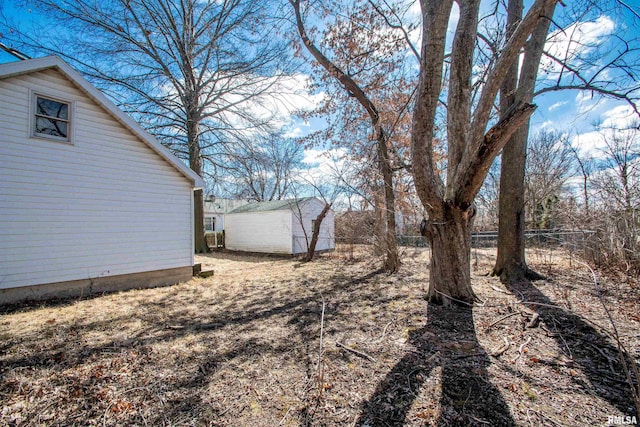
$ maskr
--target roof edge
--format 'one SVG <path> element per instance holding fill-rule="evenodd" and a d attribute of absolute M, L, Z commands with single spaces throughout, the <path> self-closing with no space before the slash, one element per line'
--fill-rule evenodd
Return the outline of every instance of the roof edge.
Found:
<path fill-rule="evenodd" d="M 128 115 L 124 112 L 72 67 L 58 56 L 51 55 L 37 58 L 0 64 L 0 79 L 8 78 L 49 69 L 57 69 L 91 98 L 105 109 L 154 151 L 192 182 L 194 188 L 199 189 L 205 187 L 204 179 L 194 172 Z"/>

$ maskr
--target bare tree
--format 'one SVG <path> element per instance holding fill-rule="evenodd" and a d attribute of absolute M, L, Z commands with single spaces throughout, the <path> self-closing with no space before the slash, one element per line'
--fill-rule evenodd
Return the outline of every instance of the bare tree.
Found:
<path fill-rule="evenodd" d="M 593 159 L 582 156 L 578 148 L 572 144 L 569 144 L 569 148 L 574 159 L 577 165 L 577 171 L 579 172 L 581 180 L 581 189 L 584 206 L 584 210 L 583 214 L 584 218 L 590 218 L 590 190 L 589 185 L 590 177 L 593 171 L 594 165 Z"/>
<path fill-rule="evenodd" d="M 302 211 L 303 207 L 301 203 L 296 204 L 297 212 L 296 216 L 300 223 L 307 251 L 304 257 L 304 262 L 311 262 L 315 255 L 318 241 L 321 236 L 322 224 L 329 213 L 340 197 L 347 194 L 348 190 L 342 185 L 350 171 L 349 156 L 333 156 L 326 159 L 323 170 L 299 169 L 293 189 L 295 194 L 302 194 L 311 195 L 321 200 L 324 204 L 323 208 L 313 220 L 310 227 L 304 220 L 305 216 Z M 295 200 L 306 200 L 303 198 Z"/>
<path fill-rule="evenodd" d="M 600 129 L 603 145 L 601 152 L 604 158 L 604 165 L 599 172 L 593 174 L 592 186 L 601 201 L 602 211 L 606 213 L 608 230 L 605 234 L 616 238 L 610 242 L 608 250 L 611 254 L 611 261 L 620 260 L 625 264 L 627 269 L 636 272 L 640 271 L 640 135 L 637 122 L 632 125 L 627 128 L 618 128 Z"/>
<path fill-rule="evenodd" d="M 192 170 L 202 176 L 208 166 L 203 161 L 216 162 L 216 146 L 226 142 L 239 131 L 263 126 L 270 120 L 262 114 L 254 114 L 277 85 L 278 78 L 288 68 L 284 61 L 285 49 L 276 41 L 277 37 L 264 37 L 269 20 L 268 2 L 241 0 L 206 2 L 195 0 L 117 0 L 104 2 L 88 0 L 29 0 L 26 4 L 41 15 L 47 24 L 36 29 L 5 21 L 6 35 L 19 35 L 15 41 L 23 50 L 56 54 L 65 58 L 139 120 L 141 124 L 176 154 L 187 161 Z M 205 251 L 202 190 L 194 193 L 196 252 Z M 63 27 L 66 31 L 57 31 L 57 27 Z"/>
<path fill-rule="evenodd" d="M 338 82 L 342 89 L 343 93 L 356 100 L 360 108 L 364 110 L 373 130 L 379 171 L 382 177 L 384 196 L 384 232 L 385 252 L 384 270 L 394 272 L 401 266 L 396 243 L 395 200 L 391 154 L 389 149 L 390 141 L 390 130 L 383 118 L 383 112 L 373 95 L 375 90 L 387 87 L 382 84 L 394 63 L 389 60 L 393 55 L 397 40 L 388 42 L 379 38 L 379 33 L 360 25 L 352 25 L 361 19 L 374 23 L 374 15 L 357 2 L 355 8 L 359 12 L 351 14 L 346 21 L 340 21 L 328 31 L 325 46 L 333 48 L 337 53 L 333 59 L 312 39 L 305 25 L 304 13 L 308 12 L 310 3 L 302 0 L 289 0 L 294 12 L 297 31 L 305 48 L 331 79 Z M 365 49 L 357 43 L 350 43 L 337 37 L 341 32 L 352 39 L 357 39 L 364 44 L 371 42 L 370 49 Z M 359 38 L 353 33 L 359 29 L 366 29 Z M 330 9 L 326 6 L 321 5 L 324 13 Z M 304 11 L 302 5 L 307 6 Z M 365 75 L 370 76 L 368 80 Z"/>
<path fill-rule="evenodd" d="M 239 140 L 234 144 L 230 144 L 223 149 L 221 160 L 226 165 L 217 178 L 220 191 L 231 196 L 249 200 L 262 201 L 280 200 L 289 196 L 294 182 L 294 173 L 301 165 L 303 147 L 296 141 L 278 134 L 273 134 L 265 137 L 257 136 L 250 141 Z"/>
<path fill-rule="evenodd" d="M 559 201 L 563 188 L 573 169 L 573 156 L 567 136 L 555 132 L 543 130 L 534 135 L 527 144 L 527 157 L 525 179 L 525 203 L 528 207 L 530 228 L 549 228 L 553 212 L 549 209 L 558 204 L 553 201 Z"/>
<path fill-rule="evenodd" d="M 448 58 L 450 63 L 447 91 L 446 139 L 447 143 L 447 164 L 446 181 L 442 180 L 436 171 L 434 146 L 436 114 L 443 89 L 443 65 L 445 61 L 446 34 L 452 11 L 453 1 L 436 1 L 422 0 L 422 30 L 420 76 L 413 119 L 412 144 L 412 168 L 418 195 L 430 217 L 425 232 L 432 246 L 429 291 L 428 296 L 431 301 L 449 304 L 456 301 L 473 302 L 476 298 L 470 284 L 470 237 L 472 221 L 475 213 L 474 200 L 493 161 L 515 131 L 528 119 L 535 109 L 527 98 L 518 99 L 502 110 L 499 121 L 487 130 L 496 97 L 521 50 L 534 31 L 543 32 L 556 2 L 552 0 L 535 0 L 522 19 L 511 25 L 510 36 L 492 58 L 490 66 L 478 84 L 473 80 L 473 64 L 480 9 L 480 1 L 458 2 L 459 18 Z"/>
<path fill-rule="evenodd" d="M 611 42 L 605 46 L 600 39 L 584 41 L 581 29 L 590 12 L 601 18 L 602 5 L 589 2 L 578 6 L 567 13 L 568 25 L 548 34 L 554 7 L 550 7 L 546 13 L 547 18 L 526 44 L 521 68 L 514 61 L 509 77 L 501 90 L 501 108 L 503 112 L 519 101 L 526 100 L 531 101 L 535 96 L 557 90 L 584 90 L 621 100 L 628 103 L 638 114 L 636 92 L 639 86 L 633 73 L 637 65 L 637 38 L 630 32 L 626 38 L 619 32 L 608 35 Z M 541 278 L 526 265 L 524 237 L 525 225 L 524 217 L 525 213 L 524 185 L 526 151 L 529 128 L 528 120 L 506 146 L 502 155 L 501 187 L 499 207 L 499 235 L 497 260 L 493 272 L 506 282 Z M 507 10 L 507 38 L 510 34 L 510 29 L 521 19 L 523 11 L 522 0 L 509 0 Z M 614 74 L 618 77 L 614 79 L 605 76 Z"/>

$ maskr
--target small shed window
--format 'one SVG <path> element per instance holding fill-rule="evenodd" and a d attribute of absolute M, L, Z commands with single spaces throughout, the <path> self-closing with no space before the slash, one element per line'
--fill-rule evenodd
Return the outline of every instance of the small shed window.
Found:
<path fill-rule="evenodd" d="M 71 109 L 71 103 L 38 95 L 34 95 L 34 119 L 33 130 L 34 136 L 66 141 L 70 141 Z"/>
<path fill-rule="evenodd" d="M 204 221 L 205 223 L 205 232 L 214 232 L 215 230 L 215 217 L 205 217 Z"/>

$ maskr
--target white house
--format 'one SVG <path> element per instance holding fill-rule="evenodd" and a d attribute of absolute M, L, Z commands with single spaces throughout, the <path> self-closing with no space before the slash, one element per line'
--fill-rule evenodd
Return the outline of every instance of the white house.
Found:
<path fill-rule="evenodd" d="M 132 288 L 164 285 L 190 279 L 194 262 L 193 190 L 204 186 L 202 180 L 60 58 L 51 56 L 0 65 L 0 210 L 0 303 Z"/>
<path fill-rule="evenodd" d="M 205 231 L 206 233 L 219 232 L 224 230 L 224 215 L 237 208 L 246 204 L 251 203 L 247 200 L 233 199 L 213 198 L 204 201 L 204 213 Z"/>
<path fill-rule="evenodd" d="M 266 202 L 251 203 L 238 207 L 225 215 L 225 245 L 227 249 L 241 251 L 283 254 L 298 254 L 307 252 L 307 242 L 311 240 L 314 222 L 324 207 L 324 203 L 313 197 Z M 317 252 L 335 249 L 334 228 L 334 212 L 330 209 L 321 224 L 319 237 L 316 247 Z"/>

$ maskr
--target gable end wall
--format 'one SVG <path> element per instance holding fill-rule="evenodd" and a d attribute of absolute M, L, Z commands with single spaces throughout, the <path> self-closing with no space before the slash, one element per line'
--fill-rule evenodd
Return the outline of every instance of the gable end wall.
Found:
<path fill-rule="evenodd" d="M 0 80 L 0 165 L 0 289 L 121 275 L 193 266 L 192 183 L 57 71 L 47 70 Z M 33 92 L 74 102 L 73 130 L 71 144 L 30 137 L 30 97 Z"/>

